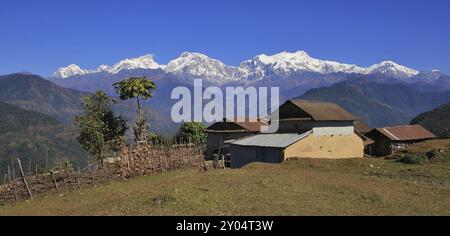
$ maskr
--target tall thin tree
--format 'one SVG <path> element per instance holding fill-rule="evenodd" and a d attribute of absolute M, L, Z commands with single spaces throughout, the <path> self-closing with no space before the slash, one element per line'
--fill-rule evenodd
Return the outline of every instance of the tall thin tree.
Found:
<path fill-rule="evenodd" d="M 137 103 L 138 109 L 136 118 L 132 127 L 133 131 L 134 138 L 137 143 L 147 141 L 148 137 L 148 133 L 149 127 L 146 119 L 142 110 L 140 102 L 141 97 L 144 101 L 152 96 L 152 90 L 156 88 L 154 82 L 150 80 L 145 77 L 132 77 L 130 78 L 113 84 L 113 85 L 117 93 L 122 100 L 126 100 L 135 98 Z"/>

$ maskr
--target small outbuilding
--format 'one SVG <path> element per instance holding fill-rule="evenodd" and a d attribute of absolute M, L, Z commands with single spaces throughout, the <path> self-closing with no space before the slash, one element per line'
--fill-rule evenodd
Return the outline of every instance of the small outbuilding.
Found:
<path fill-rule="evenodd" d="M 420 125 L 405 125 L 401 126 L 396 126 L 390 127 L 376 128 L 369 132 L 366 136 L 374 141 L 370 147 L 374 155 L 378 156 L 382 156 L 391 154 L 396 151 L 400 150 L 405 149 L 411 144 L 413 144 L 427 140 L 436 138 L 436 136 L 432 133 Z"/>
<path fill-rule="evenodd" d="M 240 139 L 235 141 L 230 144 L 231 162 L 231 168 L 238 168 L 253 162 L 278 163 L 285 161 L 292 158 L 323 158 L 332 159 L 355 158 L 363 157 L 364 153 L 363 140 L 354 132 L 347 134 L 329 134 L 325 135 L 321 133 L 314 133 L 314 130 L 312 130 L 301 134 L 295 133 L 261 134 L 256 135 Z"/>
<path fill-rule="evenodd" d="M 219 152 L 220 149 L 228 146 L 227 142 L 233 140 L 249 136 L 260 133 L 261 127 L 266 126 L 266 123 L 258 119 L 256 120 L 247 119 L 241 120 L 234 118 L 233 120 L 227 119 L 222 120 L 224 121 L 214 123 L 207 128 L 207 140 L 206 151 L 205 155 L 207 159 L 212 159 L 212 154 Z"/>

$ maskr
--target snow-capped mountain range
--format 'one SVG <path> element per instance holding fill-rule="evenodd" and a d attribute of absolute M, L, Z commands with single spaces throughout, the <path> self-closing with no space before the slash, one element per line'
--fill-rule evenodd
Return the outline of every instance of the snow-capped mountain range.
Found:
<path fill-rule="evenodd" d="M 78 65 L 72 64 L 66 67 L 60 68 L 55 72 L 53 73 L 52 77 L 55 78 L 66 78 L 77 75 L 83 75 L 88 74 L 93 72 L 90 71 L 81 69 Z"/>
<path fill-rule="evenodd" d="M 250 80 L 248 81 L 261 80 L 269 76 L 287 77 L 295 73 L 312 72 L 321 74 L 344 73 L 370 74 L 379 73 L 387 75 L 391 77 L 403 79 L 412 77 L 420 73 L 419 71 L 403 66 L 391 61 L 384 61 L 366 68 L 355 65 L 317 59 L 310 56 L 305 51 L 298 51 L 296 52 L 283 52 L 273 55 L 269 55 L 261 54 L 249 60 L 244 61 L 238 66 L 234 66 L 226 65 L 219 60 L 211 58 L 206 55 L 199 53 L 186 52 L 182 54 L 177 58 L 172 60 L 166 65 L 158 64 L 150 54 L 135 58 L 123 60 L 112 66 L 104 65 L 99 66 L 96 70 L 89 70 L 83 69 L 74 64 L 59 69 L 53 74 L 52 78 L 58 79 L 71 77 L 79 75 L 84 75 L 104 72 L 112 74 L 116 74 L 123 70 L 144 69 L 160 69 L 167 73 L 171 73 L 183 77 L 196 77 L 219 83 L 225 83 L 229 81 Z"/>
<path fill-rule="evenodd" d="M 66 78 L 77 75 L 83 75 L 104 72 L 115 74 L 123 70 L 142 69 L 156 69 L 165 67 L 160 65 L 153 60 L 153 56 L 149 54 L 142 56 L 137 58 L 127 59 L 121 61 L 112 66 L 105 65 L 101 65 L 95 70 L 89 70 L 83 69 L 76 65 L 72 64 L 66 67 L 60 68 L 51 76 L 54 78 Z"/>

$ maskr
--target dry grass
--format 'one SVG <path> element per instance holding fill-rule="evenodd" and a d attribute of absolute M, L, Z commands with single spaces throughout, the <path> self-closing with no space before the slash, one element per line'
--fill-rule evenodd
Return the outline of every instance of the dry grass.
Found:
<path fill-rule="evenodd" d="M 304 159 L 276 165 L 255 163 L 241 169 L 214 170 L 203 173 L 192 171 L 171 172 L 152 176 L 141 177 L 125 182 L 117 182 L 92 189 L 86 189 L 61 196 L 57 194 L 30 202 L 0 206 L 0 215 L 450 215 L 450 161 L 430 162 L 420 165 L 411 165 L 399 163 L 395 160 L 377 159 L 327 160 Z M 448 139 L 444 145 L 450 144 Z"/>
<path fill-rule="evenodd" d="M 435 140 L 430 140 L 425 142 L 414 144 L 416 145 L 411 146 L 409 149 L 410 152 L 424 152 L 428 151 L 432 149 L 446 149 L 450 148 L 450 139 L 439 139 Z"/>

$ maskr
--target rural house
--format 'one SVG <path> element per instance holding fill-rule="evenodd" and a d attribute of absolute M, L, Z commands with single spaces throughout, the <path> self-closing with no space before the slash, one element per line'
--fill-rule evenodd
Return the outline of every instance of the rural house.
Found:
<path fill-rule="evenodd" d="M 354 130 L 357 135 L 363 140 L 364 148 L 364 153 L 368 155 L 372 155 L 371 145 L 373 141 L 365 135 L 372 129 L 358 117 L 350 113 L 338 105 L 333 103 L 327 102 L 308 100 L 293 100 L 290 100 L 283 104 L 279 109 L 279 117 L 280 125 L 279 132 L 282 133 L 305 132 L 312 129 L 315 127 L 317 132 L 319 127 L 332 127 L 335 129 L 345 129 L 345 128 Z"/>
<path fill-rule="evenodd" d="M 280 125 L 279 132 L 275 134 L 259 134 L 248 137 L 242 138 L 230 143 L 231 163 L 232 167 L 237 168 L 252 162 L 259 162 L 278 163 L 293 158 L 358 158 L 364 156 L 364 141 L 361 135 L 355 131 L 355 122 L 358 118 L 335 104 L 325 102 L 298 100 L 290 100 L 279 107 L 279 121 Z"/>
<path fill-rule="evenodd" d="M 427 140 L 437 138 L 434 134 L 424 128 L 420 125 L 406 125 L 402 126 L 398 126 L 379 128 L 374 129 L 366 135 L 375 142 L 371 146 L 373 154 L 379 156 L 388 155 L 396 151 L 404 149 L 408 147 L 408 145 Z"/>
<path fill-rule="evenodd" d="M 206 131 L 207 133 L 207 138 L 206 153 L 205 155 L 207 159 L 211 159 L 213 154 L 218 152 L 218 150 L 227 146 L 227 141 L 233 140 L 245 137 L 259 133 L 262 127 L 266 125 L 263 121 L 259 120 L 255 121 L 252 121 L 248 119 L 243 121 L 238 121 L 236 118 L 232 120 L 226 119 L 220 122 L 217 122 L 208 127 Z"/>
<path fill-rule="evenodd" d="M 371 130 L 368 126 L 357 117 L 336 104 L 327 102 L 307 100 L 289 100 L 278 108 L 279 116 L 278 118 L 280 123 L 279 133 L 300 133 L 308 131 L 313 128 L 324 127 L 334 127 L 334 129 L 340 128 L 350 130 L 355 130 L 361 134 L 365 134 Z"/>

